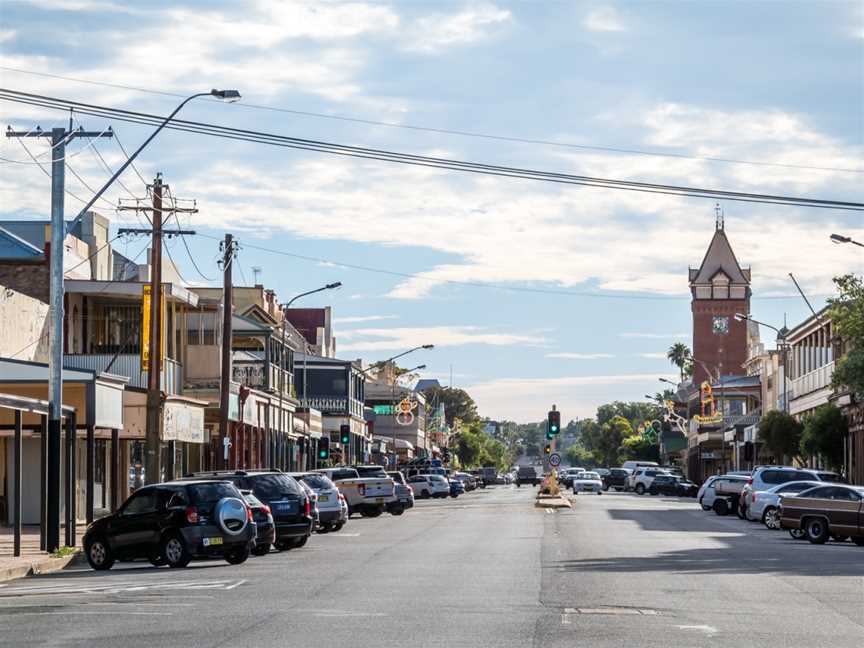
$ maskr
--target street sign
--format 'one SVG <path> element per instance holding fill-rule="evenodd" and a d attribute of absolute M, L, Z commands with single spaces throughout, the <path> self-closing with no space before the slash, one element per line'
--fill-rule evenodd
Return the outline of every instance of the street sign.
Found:
<path fill-rule="evenodd" d="M 561 461 L 561 456 L 557 453 L 552 453 L 549 458 L 549 462 L 552 467 L 556 467 L 560 465 Z"/>

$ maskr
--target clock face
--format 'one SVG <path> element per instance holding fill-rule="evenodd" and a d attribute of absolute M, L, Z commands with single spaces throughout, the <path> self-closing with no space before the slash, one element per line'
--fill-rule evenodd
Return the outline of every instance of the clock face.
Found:
<path fill-rule="evenodd" d="M 722 317 L 716 316 L 713 318 L 712 327 L 713 333 L 718 334 L 724 335 L 728 333 L 729 329 L 729 317 Z"/>

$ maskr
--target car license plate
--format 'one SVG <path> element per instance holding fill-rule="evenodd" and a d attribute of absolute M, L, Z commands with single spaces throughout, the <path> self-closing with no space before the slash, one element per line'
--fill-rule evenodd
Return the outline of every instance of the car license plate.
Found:
<path fill-rule="evenodd" d="M 328 502 L 329 500 L 329 496 L 327 495 L 320 495 L 318 499 L 319 502 Z"/>
<path fill-rule="evenodd" d="M 209 538 L 205 537 L 203 540 L 203 546 L 208 546 L 223 545 L 223 537 L 215 537 Z"/>
<path fill-rule="evenodd" d="M 290 501 L 277 501 L 275 502 L 271 502 L 271 506 L 274 512 L 280 514 L 292 514 L 296 513 L 295 503 Z"/>

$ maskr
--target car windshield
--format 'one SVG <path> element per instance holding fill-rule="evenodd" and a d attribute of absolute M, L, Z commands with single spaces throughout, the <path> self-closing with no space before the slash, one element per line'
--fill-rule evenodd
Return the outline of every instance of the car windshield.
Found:
<path fill-rule="evenodd" d="M 338 469 L 332 471 L 331 478 L 334 481 L 344 480 L 351 479 L 357 479 L 359 475 L 356 470 L 352 469 Z"/>
<path fill-rule="evenodd" d="M 845 484 L 846 480 L 840 475 L 836 473 L 830 472 L 818 472 L 817 475 L 820 481 L 824 482 L 837 483 L 841 483 Z"/>
<path fill-rule="evenodd" d="M 303 490 L 295 479 L 285 474 L 266 474 L 262 475 L 255 475 L 250 479 L 254 492 L 261 500 L 266 501 L 287 496 L 294 496 L 303 494 Z"/>
<path fill-rule="evenodd" d="M 578 477 L 578 479 L 583 480 L 599 480 L 599 475 L 594 472 L 582 472 Z"/>
<path fill-rule="evenodd" d="M 302 481 L 316 491 L 336 488 L 332 481 L 329 478 L 321 474 L 308 474 L 301 477 Z"/>
<path fill-rule="evenodd" d="M 386 471 L 381 467 L 358 467 L 356 470 L 360 477 L 387 477 Z"/>
<path fill-rule="evenodd" d="M 224 497 L 237 497 L 241 495 L 234 485 L 228 482 L 214 483 L 192 484 L 187 486 L 193 502 L 200 504 L 205 503 L 213 503 L 218 501 Z"/>
<path fill-rule="evenodd" d="M 263 503 L 251 492 L 243 492 L 243 498 L 250 507 L 262 507 Z"/>

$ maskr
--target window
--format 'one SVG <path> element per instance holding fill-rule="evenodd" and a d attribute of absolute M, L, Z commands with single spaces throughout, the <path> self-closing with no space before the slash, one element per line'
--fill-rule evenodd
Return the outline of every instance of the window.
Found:
<path fill-rule="evenodd" d="M 123 516 L 150 513 L 157 511 L 158 505 L 158 494 L 156 490 L 150 489 L 151 490 L 141 491 L 131 496 L 123 508 L 122 513 Z"/>
<path fill-rule="evenodd" d="M 835 473 L 829 472 L 818 472 L 817 476 L 820 481 L 834 483 L 846 483 L 846 480 L 842 476 Z"/>
<path fill-rule="evenodd" d="M 333 470 L 331 479 L 334 481 L 349 479 L 357 479 L 359 476 L 356 470 L 350 469 L 342 469 L 340 470 Z"/>
<path fill-rule="evenodd" d="M 163 500 L 166 500 L 166 508 L 187 507 L 189 504 L 188 498 L 184 489 L 178 489 L 176 490 L 170 490 L 162 491 Z"/>
<path fill-rule="evenodd" d="M 793 483 L 777 489 L 776 492 L 779 493 L 794 493 L 803 491 L 812 487 L 812 485 L 797 483 Z"/>
<path fill-rule="evenodd" d="M 221 483 L 213 483 L 195 484 L 188 486 L 188 491 L 191 496 L 193 501 L 197 503 L 213 503 L 217 502 L 224 497 L 239 497 L 239 492 L 235 486 L 230 483 L 223 482 Z"/>
<path fill-rule="evenodd" d="M 830 499 L 830 495 L 833 488 L 831 487 L 817 487 L 803 492 L 799 494 L 800 497 L 822 499 Z"/>
<path fill-rule="evenodd" d="M 829 495 L 830 499 L 838 500 L 856 502 L 860 501 L 860 496 L 851 489 L 839 487 L 833 487 Z"/>
<path fill-rule="evenodd" d="M 302 476 L 301 480 L 315 490 L 326 490 L 335 488 L 335 485 L 326 476 L 319 474 L 310 474 Z"/>
<path fill-rule="evenodd" d="M 267 474 L 263 475 L 257 475 L 248 479 L 256 496 L 264 501 L 275 499 L 289 495 L 299 495 L 303 494 L 303 490 L 296 480 L 289 476 L 282 474 Z"/>
<path fill-rule="evenodd" d="M 788 470 L 769 470 L 762 473 L 760 477 L 763 482 L 767 484 L 779 484 L 794 481 L 810 480 L 814 479 L 814 475 L 808 472 Z"/>

